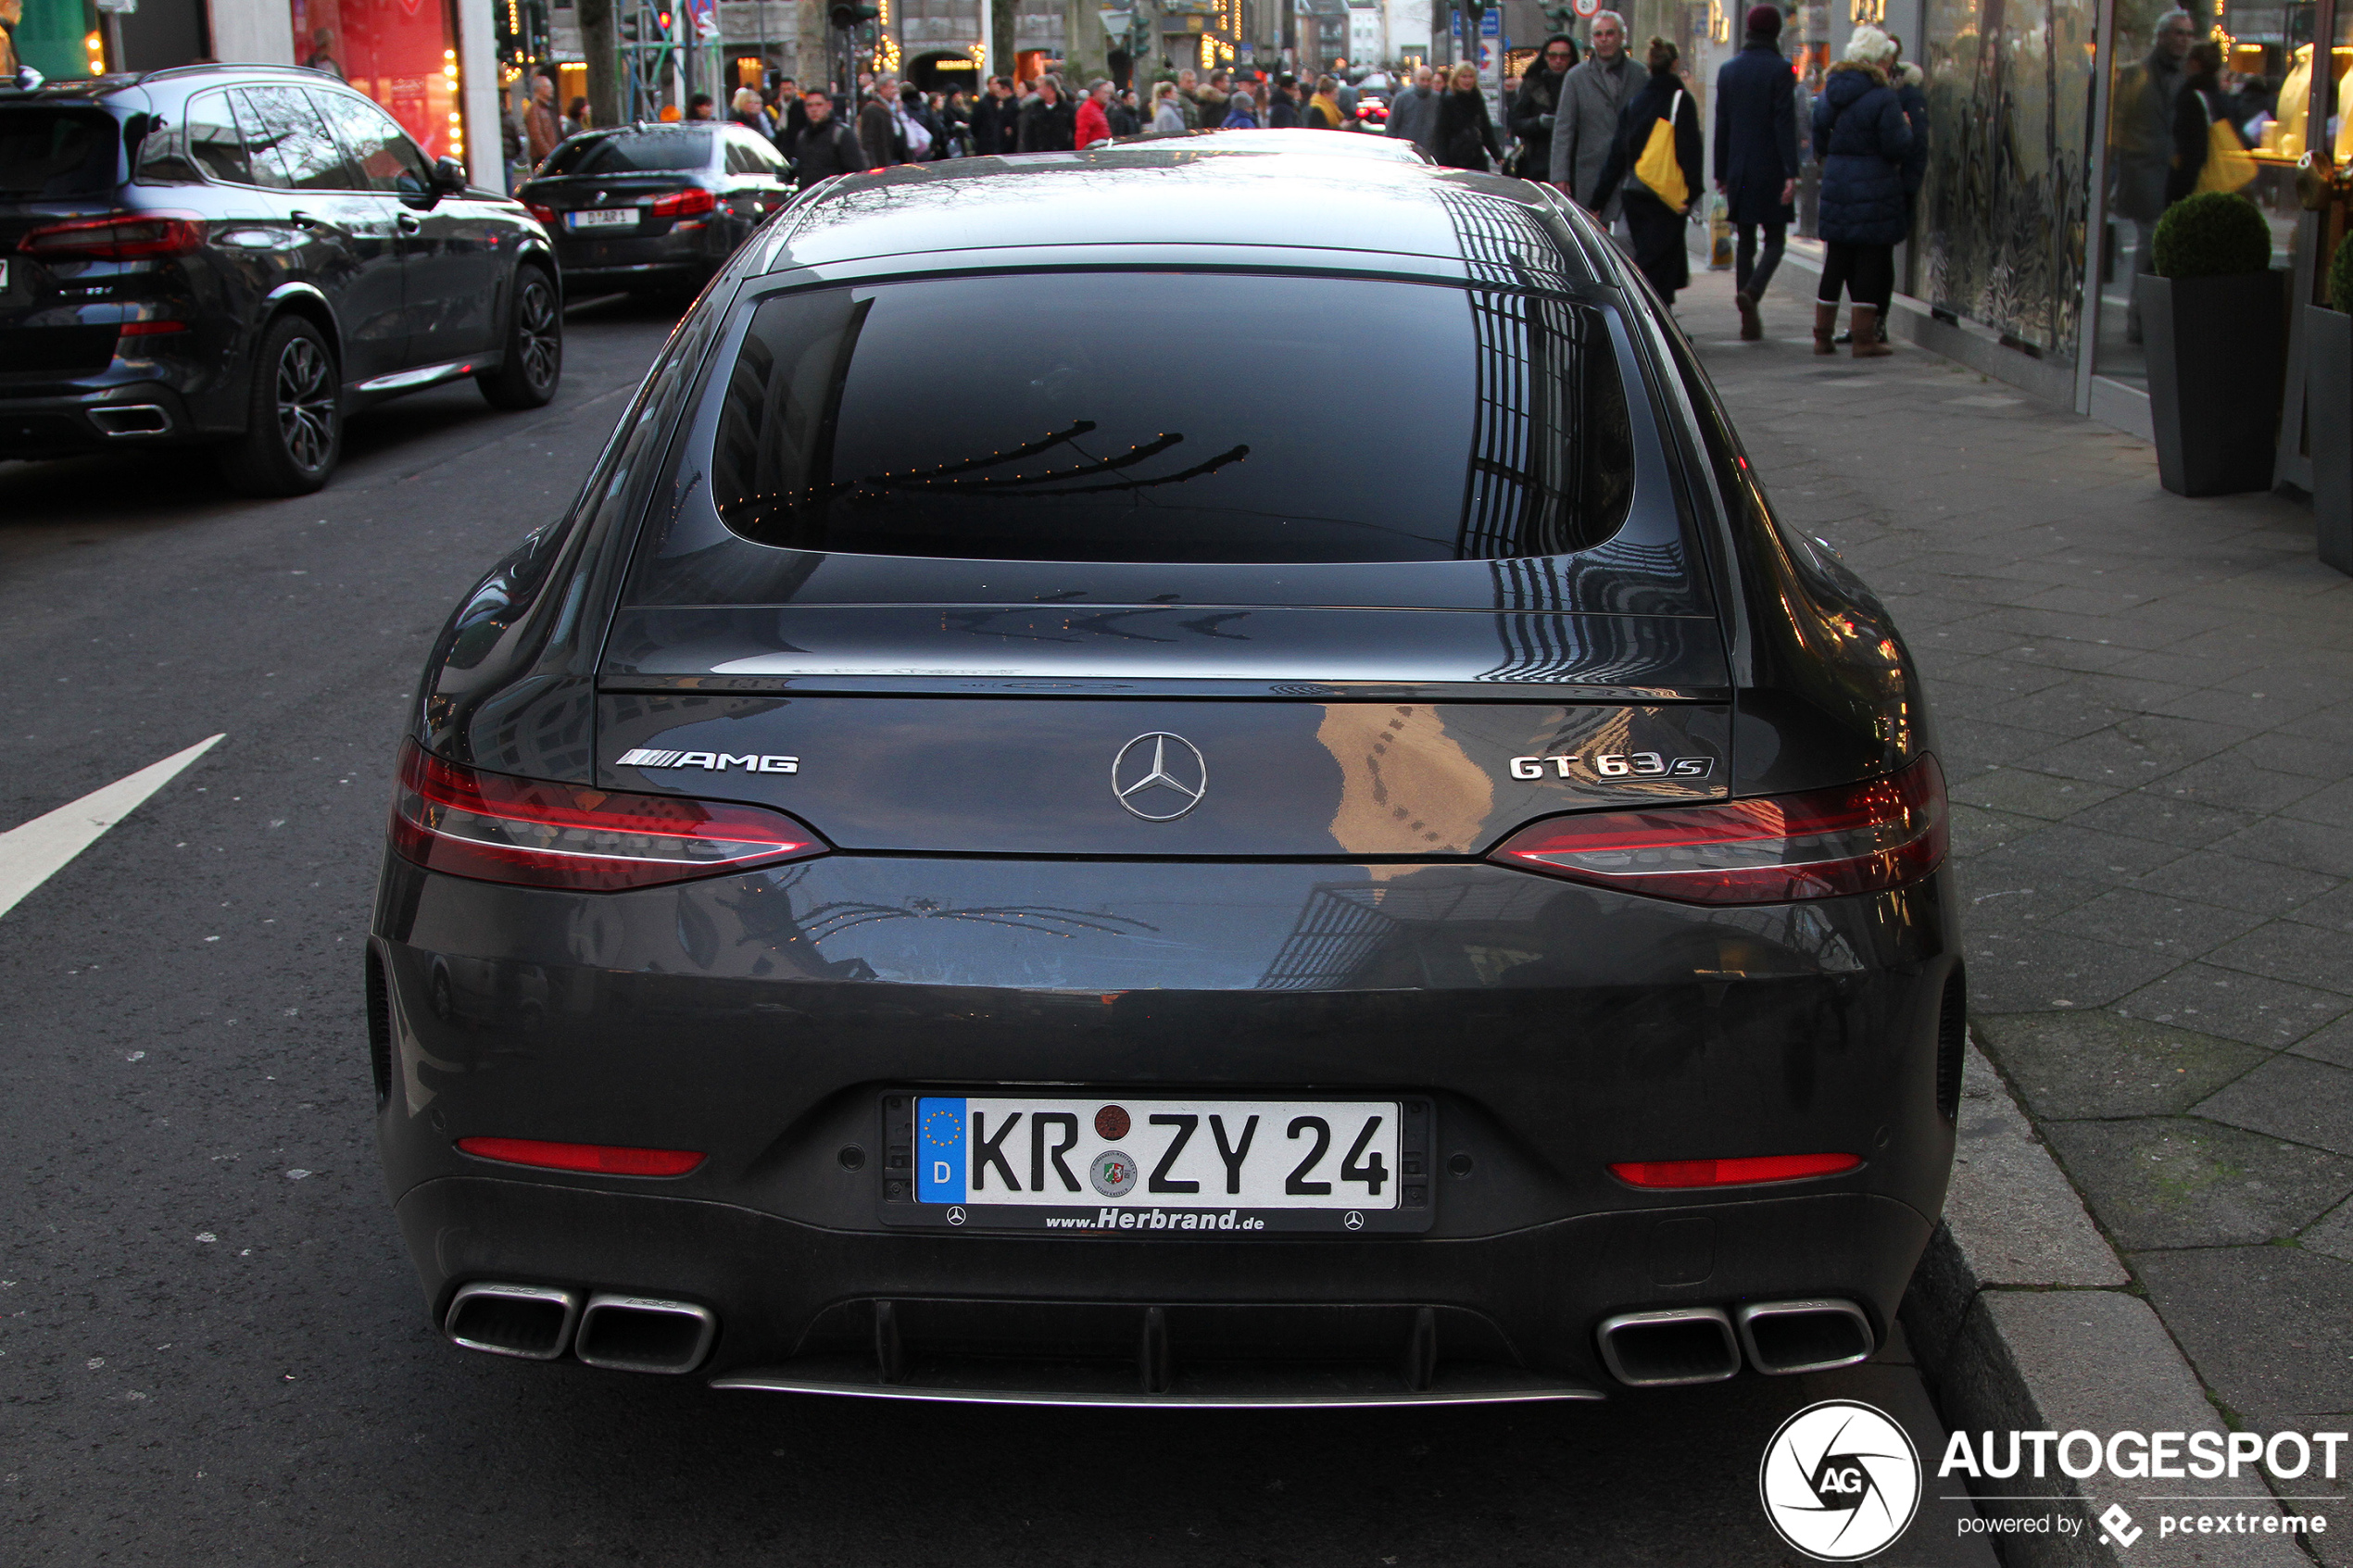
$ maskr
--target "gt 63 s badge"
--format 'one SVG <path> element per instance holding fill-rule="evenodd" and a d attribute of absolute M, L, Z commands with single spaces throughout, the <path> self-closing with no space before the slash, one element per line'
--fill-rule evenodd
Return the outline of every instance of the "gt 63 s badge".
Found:
<path fill-rule="evenodd" d="M 1681 778 L 1705 778 L 1711 775 L 1714 759 L 1701 756 L 1668 759 L 1659 753 L 1648 751 L 1624 754 L 1600 754 L 1585 759 L 1574 755 L 1524 756 L 1510 759 L 1510 776 L 1525 781 L 1543 778 L 1548 765 L 1558 778 L 1571 778 L 1571 767 L 1583 759 L 1594 775 L 1604 778 L 1672 776 Z"/>

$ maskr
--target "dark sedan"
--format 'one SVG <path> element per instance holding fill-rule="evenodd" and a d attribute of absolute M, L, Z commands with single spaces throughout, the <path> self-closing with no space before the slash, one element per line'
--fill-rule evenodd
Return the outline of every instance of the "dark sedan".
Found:
<path fill-rule="evenodd" d="M 713 276 L 740 245 L 795 194 L 787 165 L 765 137 L 729 121 L 687 124 L 639 124 L 574 136 L 559 146 L 517 194 L 554 237 L 558 258 L 570 288 L 618 286 L 642 292 L 698 289 Z"/>
<path fill-rule="evenodd" d="M 1600 1399 L 1616 1390 L 1847 1365 L 1880 1346 L 1943 1201 L 1959 1089 L 1965 997 L 1941 771 L 1916 669 L 1884 608 L 1825 547 L 1780 525 L 1682 335 L 1600 229 L 1545 188 L 1416 164 L 1195 156 L 1182 144 L 900 168 L 826 184 L 746 247 L 673 335 L 573 508 L 499 563 L 442 634 L 403 746 L 366 975 L 388 1190 L 436 1323 L 467 1348 L 764 1388 L 912 1399 L 1222 1405 Z M 1276 367 L 1371 336 L 1416 369 L 1416 395 L 1374 405 L 1303 394 L 1296 377 L 1139 375 L 1133 348 L 1238 321 Z M 945 351 L 983 396 L 938 395 Z"/>
<path fill-rule="evenodd" d="M 561 300 L 546 234 L 516 202 L 468 185 L 461 167 L 446 158 L 434 163 L 380 107 L 322 71 L 280 68 L 204 66 L 0 91 L 0 458 L 44 458 L 153 445 L 210 445 L 233 485 L 260 495 L 303 493 L 326 483 L 339 458 L 345 416 L 379 400 L 471 375 L 495 407 L 528 409 L 553 398 L 561 372 Z"/>

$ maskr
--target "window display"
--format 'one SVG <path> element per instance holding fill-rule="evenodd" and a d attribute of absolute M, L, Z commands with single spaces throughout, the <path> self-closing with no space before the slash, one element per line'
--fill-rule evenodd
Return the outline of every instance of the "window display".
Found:
<path fill-rule="evenodd" d="M 296 63 L 329 71 L 367 94 L 388 111 L 431 157 L 464 157 L 459 91 L 458 34 L 447 0 L 427 0 L 418 5 L 367 5 L 361 0 L 291 0 Z"/>

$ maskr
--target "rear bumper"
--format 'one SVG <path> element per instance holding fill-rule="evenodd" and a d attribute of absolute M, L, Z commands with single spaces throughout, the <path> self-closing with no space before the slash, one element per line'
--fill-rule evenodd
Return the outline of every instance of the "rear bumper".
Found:
<path fill-rule="evenodd" d="M 1570 885 L 1494 866 L 983 861 L 842 855 L 765 872 L 612 897 L 469 883 L 387 859 L 371 953 L 381 1150 L 390 1191 L 436 1320 L 459 1285 L 485 1281 L 691 1300 L 722 1320 L 709 1374 L 875 1386 L 875 1302 L 898 1302 L 911 1362 L 931 1357 L 937 1397 L 984 1397 L 1015 1362 L 1013 1395 L 1073 1394 L 1129 1376 L 1142 1314 L 1160 1310 L 1176 1366 L 1235 1352 L 1260 1395 L 1343 1361 L 1390 1369 L 1424 1308 L 1433 1312 L 1439 1361 L 1491 1393 L 1499 1377 L 1536 1398 L 1607 1386 L 1594 1331 L 1615 1313 L 1811 1298 L 1857 1302 L 1881 1337 L 1942 1202 L 1954 1131 L 1938 1104 L 1941 1011 L 1958 963 L 1945 875 L 1897 893 L 1785 907 L 1709 910 Z M 1430 1229 L 1419 1235 L 1302 1240 L 898 1231 L 883 1223 L 883 1098 L 893 1089 L 1008 1084 L 1311 1096 L 1427 1094 L 1435 1117 Z M 531 1171 L 467 1157 L 455 1140 L 478 1135 L 696 1150 L 709 1157 L 686 1176 L 650 1181 Z M 1638 1190 L 1609 1175 L 1611 1162 L 1819 1151 L 1858 1154 L 1861 1167 L 1832 1178 L 1742 1189 Z M 1057 1372 L 1059 1348 L 1092 1338 L 1114 1371 Z"/>
<path fill-rule="evenodd" d="M 209 438 L 215 433 L 200 428 L 189 401 L 175 385 L 155 380 L 133 380 L 66 389 L 51 387 L 22 396 L 0 386 L 0 458 L 44 458 L 104 449 L 119 450 Z"/>
<path fill-rule="evenodd" d="M 1502 1236 L 1451 1241 L 1191 1243 L 1101 1239 L 1071 1243 L 986 1236 L 923 1236 L 840 1233 L 725 1204 L 475 1175 L 430 1181 L 400 1199 L 397 1217 L 439 1323 L 458 1286 L 480 1279 L 665 1298 L 710 1307 L 722 1325 L 711 1358 L 694 1370 L 718 1386 L 885 1397 L 1071 1403 L 1345 1404 L 1592 1398 L 1616 1386 L 1594 1348 L 1596 1325 L 1620 1311 L 1835 1295 L 1863 1305 L 1882 1341 L 1930 1223 L 1909 1206 L 1865 1194 L 1790 1195 L 1652 1213 L 1590 1214 Z M 1156 1310 L 1166 1347 L 1164 1392 L 1139 1393 L 1138 1350 Z M 1433 1342 L 1426 1387 L 1412 1387 L 1401 1374 L 1425 1308 Z M 900 1359 L 887 1376 L 877 1335 L 877 1303 L 887 1303 Z"/>
<path fill-rule="evenodd" d="M 727 249 L 715 223 L 703 229 L 655 236 L 606 239 L 579 238 L 560 231 L 551 235 L 555 255 L 568 289 L 582 282 L 640 282 L 708 273 L 725 259 Z"/>

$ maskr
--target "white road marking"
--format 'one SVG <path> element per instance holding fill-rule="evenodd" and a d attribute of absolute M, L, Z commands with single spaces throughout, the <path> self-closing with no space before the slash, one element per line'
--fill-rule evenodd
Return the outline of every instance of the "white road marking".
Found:
<path fill-rule="evenodd" d="M 216 735 L 0 834 L 0 913 L 1 917 L 223 738 L 224 734 Z"/>

